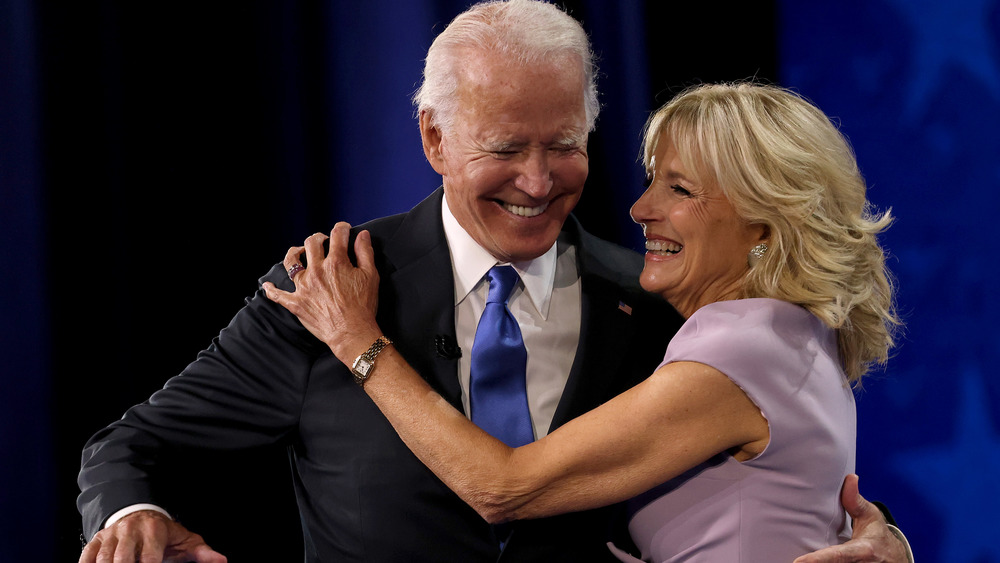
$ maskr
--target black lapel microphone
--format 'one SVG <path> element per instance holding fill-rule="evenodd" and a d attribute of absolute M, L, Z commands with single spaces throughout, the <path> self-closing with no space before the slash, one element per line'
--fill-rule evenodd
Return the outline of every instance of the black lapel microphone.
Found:
<path fill-rule="evenodd" d="M 451 360 L 460 358 L 462 355 L 462 351 L 457 342 L 454 336 L 449 335 L 439 334 L 434 337 L 437 356 L 442 358 Z"/>

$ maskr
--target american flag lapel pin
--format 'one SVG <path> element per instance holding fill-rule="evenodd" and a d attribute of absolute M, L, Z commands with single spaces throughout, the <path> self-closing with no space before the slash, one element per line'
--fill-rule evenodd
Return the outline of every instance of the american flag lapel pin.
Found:
<path fill-rule="evenodd" d="M 622 301 L 620 301 L 618 305 L 618 309 L 624 312 L 628 315 L 632 315 L 632 307 Z"/>

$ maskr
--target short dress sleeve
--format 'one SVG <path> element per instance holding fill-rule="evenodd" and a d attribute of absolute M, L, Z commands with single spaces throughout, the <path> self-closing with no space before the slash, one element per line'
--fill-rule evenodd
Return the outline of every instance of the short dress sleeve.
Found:
<path fill-rule="evenodd" d="M 663 362 L 691 361 L 706 364 L 724 373 L 738 385 L 760 409 L 770 426 L 771 438 L 768 450 L 799 437 L 797 428 L 804 419 L 829 418 L 819 422 L 833 425 L 845 419 L 853 420 L 854 403 L 840 363 L 835 332 L 801 306 L 774 299 L 744 299 L 714 303 L 703 307 L 691 316 L 669 345 Z M 833 400 L 852 412 L 835 409 L 827 415 Z"/>

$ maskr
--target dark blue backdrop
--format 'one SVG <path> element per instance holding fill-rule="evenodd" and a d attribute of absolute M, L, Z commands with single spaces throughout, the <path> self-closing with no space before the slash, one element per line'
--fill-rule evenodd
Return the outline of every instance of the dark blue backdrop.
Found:
<path fill-rule="evenodd" d="M 0 424 L 0 561 L 72 560 L 79 549 L 74 480 L 82 441 L 185 366 L 255 289 L 255 280 L 295 242 L 341 218 L 356 222 L 409 208 L 439 182 L 424 161 L 409 99 L 419 79 L 421 59 L 432 38 L 468 2 L 461 0 L 378 2 L 247 2 L 193 6 L 3 0 L 0 4 Z M 590 230 L 635 247 L 639 237 L 626 212 L 641 188 L 636 157 L 642 121 L 674 88 L 698 80 L 735 79 L 755 75 L 796 88 L 844 123 L 878 206 L 893 208 L 899 220 L 886 236 L 909 328 L 887 372 L 872 379 L 859 396 L 859 464 L 863 492 L 890 505 L 921 561 L 1000 562 L 1000 519 L 992 506 L 1000 497 L 1000 385 L 992 374 L 1000 342 L 991 322 L 999 306 L 987 285 L 998 273 L 991 255 L 1000 173 L 1000 3 L 996 0 L 831 0 L 742 3 L 738 9 L 659 2 L 584 0 L 564 3 L 584 22 L 601 57 L 604 110 L 591 143 L 592 173 L 578 213 Z M 194 501 L 186 521 L 233 554 L 296 553 L 296 524 L 280 448 L 240 458 L 178 462 L 178 476 Z"/>
<path fill-rule="evenodd" d="M 841 121 L 855 148 L 876 204 L 893 208 L 899 220 L 885 238 L 899 282 L 900 302 L 908 325 L 906 338 L 883 378 L 871 382 L 859 401 L 859 462 L 862 490 L 887 502 L 893 508 L 917 552 L 917 560 L 967 562 L 1000 561 L 1000 518 L 996 506 L 1000 495 L 1000 382 L 995 375 L 1000 354 L 1000 332 L 993 325 L 1000 311 L 995 287 L 1000 268 L 992 254 L 998 240 L 996 231 L 1000 194 L 1000 3 L 993 0 L 917 0 L 796 2 L 781 1 L 781 81 L 800 90 Z"/>

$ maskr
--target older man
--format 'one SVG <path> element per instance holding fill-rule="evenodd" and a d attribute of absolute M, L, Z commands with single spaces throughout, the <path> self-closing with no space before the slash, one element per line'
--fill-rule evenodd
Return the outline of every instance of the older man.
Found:
<path fill-rule="evenodd" d="M 681 320 L 663 301 L 643 293 L 637 284 L 640 256 L 587 234 L 570 214 L 581 194 L 588 171 L 587 138 L 598 112 L 592 57 L 586 35 L 578 23 L 552 5 L 526 0 L 478 5 L 458 17 L 437 39 L 428 54 L 423 85 L 417 97 L 425 154 L 444 184 L 409 212 L 361 226 L 371 233 L 381 280 L 378 320 L 397 348 L 444 398 L 469 413 L 472 354 L 489 284 L 483 275 L 498 262 L 530 262 L 508 307 L 520 326 L 528 354 L 523 394 L 530 440 L 607 400 L 651 373 Z M 165 448 L 237 449 L 284 441 L 292 446 L 292 466 L 308 561 L 613 561 L 605 541 L 627 542 L 618 507 L 491 527 L 416 460 L 354 380 L 365 375 L 361 366 L 352 374 L 288 312 L 258 292 L 207 351 L 160 391 L 93 438 L 84 451 L 79 504 L 89 538 L 80 561 L 111 561 L 114 556 L 152 561 L 167 556 L 204 562 L 225 560 L 201 539 L 170 518 L 150 471 Z M 894 549 L 876 511 L 863 531 L 882 543 L 861 540 L 857 548 Z M 261 280 L 291 291 L 290 274 L 278 265 Z M 369 369 L 377 369 L 378 345 L 365 357 Z"/>

